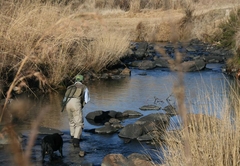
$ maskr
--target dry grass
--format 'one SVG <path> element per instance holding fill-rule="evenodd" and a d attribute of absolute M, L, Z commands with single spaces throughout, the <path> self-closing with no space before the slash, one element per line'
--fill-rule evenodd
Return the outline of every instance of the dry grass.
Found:
<path fill-rule="evenodd" d="M 62 4 L 47 3 L 43 4 L 36 1 L 31 3 L 27 0 L 13 2 L 9 1 L 0 0 L 0 68 L 1 78 L 9 80 L 14 84 L 14 77 L 20 73 L 28 70 L 41 71 L 47 77 L 50 84 L 56 86 L 62 83 L 63 79 L 70 79 L 78 73 L 92 70 L 96 72 L 100 72 L 118 61 L 124 55 L 128 48 L 130 41 L 138 40 L 143 41 L 176 41 L 184 39 L 196 38 L 209 40 L 205 38 L 214 33 L 213 28 L 217 27 L 219 20 L 224 19 L 229 8 L 240 3 L 235 0 L 226 1 L 222 0 L 197 0 L 193 1 L 183 0 L 149 0 L 148 2 L 139 0 L 135 1 L 124 1 L 126 0 L 112 1 L 101 0 L 95 1 L 84 1 L 76 6 L 70 4 L 66 6 Z M 178 101 L 180 114 L 183 121 L 183 131 L 178 131 L 179 137 L 168 134 L 165 142 L 168 148 L 165 152 L 165 165 L 239 165 L 239 113 L 235 111 L 239 109 L 239 96 L 235 93 L 231 94 L 232 98 L 231 103 L 224 101 L 221 105 L 212 98 L 206 98 L 206 93 L 200 100 L 203 102 L 216 104 L 213 108 L 219 107 L 223 113 L 220 121 L 213 118 L 205 118 L 205 116 L 188 116 L 186 110 L 183 77 L 183 73 L 179 72 L 179 82 L 175 85 L 174 90 Z M 19 165 L 30 165 L 28 160 L 31 155 L 31 149 L 36 136 L 37 127 L 42 115 L 41 115 L 33 126 L 33 132 L 25 154 L 19 153 L 19 149 L 13 152 L 17 156 L 15 163 Z M 19 142 L 15 141 L 15 136 L 11 128 L 8 133 L 12 135 L 13 141 L 12 145 L 18 147 Z M 179 31 L 177 22 L 182 19 L 184 32 Z M 201 107 L 202 112 L 208 116 L 209 107 Z M 233 120 L 229 110 L 234 110 L 234 118 Z M 191 8 L 193 4 L 199 8 Z M 11 85 L 9 91 L 9 94 L 13 88 Z M 205 8 L 211 6 L 209 11 Z M 222 10 L 211 10 L 217 8 Z M 219 4 L 224 5 L 219 8 Z M 13 73 L 12 77 L 8 74 Z M 158 9 L 152 11 L 149 9 Z M 190 105 L 187 107 L 193 109 Z M 234 108 L 230 109 L 230 105 Z M 214 110 L 209 111 L 215 113 Z"/>
<path fill-rule="evenodd" d="M 74 75 L 91 70 L 99 72 L 112 65 L 122 57 L 124 56 L 130 41 L 170 41 L 173 35 L 178 40 L 187 40 L 196 37 L 207 41 L 213 33 L 217 32 L 216 23 L 225 13 L 225 9 L 219 11 L 207 13 L 207 10 L 199 14 L 201 8 L 206 7 L 203 1 L 189 1 L 185 0 L 169 1 L 152 0 L 147 2 L 139 0 L 137 1 L 126 1 L 122 0 L 116 1 L 106 1 L 102 0 L 96 1 L 79 1 L 73 10 L 74 1 L 64 1 L 60 4 L 52 3 L 48 2 L 43 4 L 38 1 L 32 2 L 25 0 L 26 1 L 15 3 L 8 1 L 0 1 L 0 19 L 1 23 L 0 27 L 1 69 L 4 73 L 8 69 L 7 75 L 1 74 L 1 77 L 6 80 L 12 80 L 22 60 L 26 56 L 30 56 L 22 71 L 30 70 L 42 72 L 48 80 L 49 84 L 55 87 L 59 85 L 65 80 L 70 80 Z M 197 10 L 191 7 L 197 5 L 200 9 Z M 180 29 L 177 22 L 182 19 Z M 120 9 L 129 9 L 128 13 Z M 158 5 L 158 10 L 150 10 L 157 8 L 153 6 Z M 236 3 L 231 0 L 230 5 Z"/>
<path fill-rule="evenodd" d="M 108 65 L 116 62 L 125 52 L 129 43 L 128 34 L 114 33 L 109 33 L 108 29 L 105 25 L 101 23 L 101 16 L 95 13 L 81 13 L 81 11 L 74 11 L 69 8 L 69 6 L 63 6 L 57 5 L 53 6 L 48 4 L 44 5 L 37 3 L 29 3 L 20 5 L 12 3 L 4 4 L 6 8 L 13 8 L 12 14 L 7 11 L 1 11 L 0 42 L 1 51 L 3 68 L 10 66 L 14 67 L 10 69 L 14 73 L 25 56 L 30 56 L 22 71 L 34 70 L 43 72 L 45 76 L 49 79 L 49 84 L 57 86 L 67 77 L 71 78 L 79 72 L 92 69 L 98 72 L 100 71 Z M 104 56 L 105 52 L 108 55 Z M 97 66 L 95 65 L 98 60 Z"/>
<path fill-rule="evenodd" d="M 206 165 L 213 166 L 217 165 L 222 166 L 226 166 L 239 165 L 240 158 L 239 152 L 240 148 L 239 133 L 240 126 L 239 119 L 239 96 L 238 91 L 231 86 L 231 93 L 230 93 L 224 89 L 222 94 L 219 95 L 214 89 L 215 88 L 210 89 L 206 86 L 208 89 L 208 93 L 204 94 L 200 93 L 196 94 L 197 98 L 194 104 L 190 98 L 191 104 L 187 105 L 188 111 L 187 118 L 182 122 L 185 122 L 181 130 L 176 130 L 172 132 L 167 132 L 165 139 L 164 146 L 166 146 L 163 151 L 164 155 L 163 162 L 167 165 Z M 191 114 L 192 111 L 198 114 Z M 191 153 L 189 155 L 186 151 Z"/>

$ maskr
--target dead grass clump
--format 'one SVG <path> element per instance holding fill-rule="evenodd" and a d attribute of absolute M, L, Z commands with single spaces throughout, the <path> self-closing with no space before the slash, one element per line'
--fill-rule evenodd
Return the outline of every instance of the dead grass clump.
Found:
<path fill-rule="evenodd" d="M 235 46 L 235 37 L 237 32 L 239 28 L 240 20 L 240 9 L 238 9 L 230 12 L 229 19 L 223 22 L 219 25 L 219 27 L 222 31 L 222 35 L 220 39 L 220 46 L 227 48 L 234 48 Z"/>
<path fill-rule="evenodd" d="M 200 103 L 196 108 L 195 101 L 192 106 L 187 104 L 188 112 L 198 112 L 198 114 L 188 113 L 186 120 L 188 125 L 182 125 L 182 130 L 174 130 L 175 134 L 170 133 L 166 133 L 165 142 L 164 142 L 167 148 L 163 148 L 164 157 L 163 162 L 167 165 L 190 165 L 212 165 L 226 166 L 235 165 L 239 165 L 240 155 L 240 151 L 239 131 L 240 127 L 239 118 L 239 97 L 235 90 L 230 87 L 230 89 L 234 91 L 231 93 L 226 92 L 219 97 L 216 92 L 210 90 L 208 94 L 198 94 Z M 188 149 L 191 155 L 186 155 L 186 149 Z M 184 118 L 183 121 L 178 121 L 182 124 L 184 122 Z M 186 143 L 186 139 L 188 140 Z"/>
<path fill-rule="evenodd" d="M 71 10 L 70 6 L 46 4 L 36 2 L 34 3 L 20 3 L 22 4 L 8 3 L 4 4 L 4 8 L 9 8 L 13 11 L 10 13 L 6 10 L 1 10 L 0 42 L 1 54 L 3 64 L 2 69 L 6 68 L 6 65 L 14 66 L 9 70 L 15 73 L 21 62 L 27 55 L 27 60 L 22 68 L 23 73 L 41 73 L 42 77 L 47 79 L 47 84 L 56 87 L 66 79 L 70 79 L 76 75 L 77 73 L 93 69 L 98 72 L 108 65 L 112 65 L 122 56 L 123 56 L 129 41 L 126 33 L 122 38 L 122 34 L 110 33 L 106 37 L 98 34 L 101 33 L 105 35 L 108 33 L 104 24 L 102 24 L 100 16 L 94 13 L 83 13 L 80 11 Z M 36 79 L 41 78 L 35 76 Z"/>
<path fill-rule="evenodd" d="M 221 35 L 219 41 L 219 45 L 226 48 L 233 49 L 235 52 L 234 57 L 228 60 L 227 65 L 238 70 L 239 69 L 240 61 L 240 49 L 239 34 L 240 14 L 240 10 L 239 8 L 235 10 L 232 10 L 229 14 L 229 15 L 228 19 L 220 23 L 219 27 L 221 30 Z"/>
<path fill-rule="evenodd" d="M 91 42 L 90 43 L 89 48 L 87 51 L 88 57 L 86 57 L 85 64 L 87 69 L 90 69 L 96 72 L 100 72 L 108 67 L 110 67 L 120 60 L 120 59 L 127 51 L 129 47 L 130 42 L 128 34 L 118 33 L 102 29 L 98 32 L 98 36 L 96 36 L 96 39 Z"/>
<path fill-rule="evenodd" d="M 194 15 L 193 14 L 195 9 L 190 4 L 186 6 L 184 12 L 185 12 L 185 16 L 180 20 L 179 25 L 180 36 L 180 40 L 190 40 L 188 39 L 192 38 L 191 30 L 193 25 L 192 24 L 194 17 Z"/>
<path fill-rule="evenodd" d="M 140 11 L 141 6 L 140 5 L 140 0 L 131 0 L 130 3 L 130 11 L 135 13 Z"/>

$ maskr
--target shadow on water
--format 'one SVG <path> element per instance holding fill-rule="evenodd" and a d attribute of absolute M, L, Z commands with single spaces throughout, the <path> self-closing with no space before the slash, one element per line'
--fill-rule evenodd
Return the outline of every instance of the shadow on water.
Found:
<path fill-rule="evenodd" d="M 64 133 L 62 134 L 64 144 L 63 151 L 64 159 L 57 158 L 60 154 L 56 151 L 56 160 L 52 162 L 48 162 L 48 156 L 43 164 L 41 162 L 41 153 L 40 142 L 43 135 L 39 135 L 32 150 L 31 160 L 37 165 L 57 165 L 63 166 L 68 165 L 77 165 L 89 163 L 93 163 L 93 165 L 100 165 L 103 159 L 107 154 L 120 153 L 127 157 L 132 153 L 156 153 L 150 149 L 154 149 L 154 147 L 145 143 L 134 140 L 129 143 L 125 143 L 123 139 L 119 138 L 118 133 L 112 134 L 96 134 L 90 131 L 100 126 L 84 120 L 84 129 L 80 143 L 81 147 L 87 154 L 83 157 L 79 157 L 78 154 L 79 150 L 73 148 L 71 143 L 68 141 L 70 140 L 68 123 L 66 111 L 61 112 L 61 101 L 64 93 L 61 92 L 47 96 L 40 96 L 36 99 L 32 100 L 32 104 L 29 108 L 28 114 L 23 121 L 29 124 L 35 120 L 40 112 L 45 109 L 45 114 L 40 123 L 41 126 L 57 129 Z M 108 111 L 113 110 L 122 112 L 126 110 L 134 110 L 143 114 L 143 116 L 147 115 L 151 113 L 156 113 L 156 111 L 143 111 L 139 109 L 142 105 L 154 104 L 154 97 L 156 97 L 163 101 L 160 105 L 162 108 L 168 104 L 166 100 L 172 92 L 173 85 L 177 74 L 169 71 L 159 70 L 144 71 L 147 75 L 141 75 L 142 71 L 133 69 L 131 77 L 127 77 L 119 80 L 103 80 L 93 81 L 87 84 L 90 92 L 91 100 L 85 107 L 83 110 L 84 117 L 90 112 L 98 110 Z M 226 83 L 227 79 L 220 71 L 213 67 L 212 68 L 217 70 L 207 69 L 201 72 L 185 73 L 186 97 L 188 101 L 197 105 L 202 104 L 199 98 L 199 94 L 203 93 L 211 89 L 211 92 L 215 92 L 221 99 L 225 98 L 224 94 L 228 85 Z M 19 126 L 18 126 L 23 135 L 23 147 L 26 146 L 29 134 L 31 130 L 30 126 Z M 0 150 L 1 156 L 5 156 L 0 161 L 0 165 L 8 165 L 10 158 L 4 150 Z M 131 123 L 134 123 L 138 118 L 124 119 L 122 123 L 124 126 Z M 170 120 L 177 125 L 177 119 L 174 117 Z M 155 156 L 154 158 L 159 161 L 159 156 Z M 216 94 L 209 93 L 210 97 Z M 197 108 L 194 112 L 197 113 Z M 162 109 L 160 112 L 164 112 Z"/>

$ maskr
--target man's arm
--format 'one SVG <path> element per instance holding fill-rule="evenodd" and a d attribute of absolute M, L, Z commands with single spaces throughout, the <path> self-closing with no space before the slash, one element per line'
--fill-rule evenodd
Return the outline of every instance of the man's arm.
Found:
<path fill-rule="evenodd" d="M 83 107 L 86 106 L 84 105 L 90 101 L 90 97 L 88 88 L 85 88 L 84 95 Z"/>
<path fill-rule="evenodd" d="M 86 88 L 85 91 L 85 97 L 84 98 L 86 103 L 88 103 L 90 101 L 90 97 L 88 88 Z"/>

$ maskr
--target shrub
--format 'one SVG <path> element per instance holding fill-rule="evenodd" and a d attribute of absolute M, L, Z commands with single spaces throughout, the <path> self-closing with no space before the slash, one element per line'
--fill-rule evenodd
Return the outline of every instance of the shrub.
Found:
<path fill-rule="evenodd" d="M 235 10 L 237 11 L 234 10 L 230 12 L 229 19 L 226 21 L 220 24 L 219 27 L 222 31 L 222 34 L 220 40 L 220 46 L 231 49 L 235 47 L 235 36 L 240 26 L 240 9 Z"/>
<path fill-rule="evenodd" d="M 2 3 L 0 19 L 1 20 L 0 31 L 0 44 L 2 68 L 5 70 L 9 66 L 14 66 L 8 70 L 13 72 L 11 79 L 13 79 L 22 60 L 27 56 L 28 59 L 22 68 L 24 74 L 34 71 L 41 71 L 48 79 L 49 84 L 57 87 L 63 80 L 73 78 L 77 73 L 92 70 L 99 72 L 108 65 L 113 65 L 122 55 L 123 57 L 129 43 L 128 34 L 114 33 L 109 32 L 100 21 L 100 16 L 93 13 L 85 13 L 76 10 L 72 10 L 67 6 L 47 4 L 43 4 L 38 2 L 32 3 L 25 2 L 23 3 Z M 89 25 L 90 20 L 93 24 Z M 0 74 L 4 77 L 4 73 Z"/>

